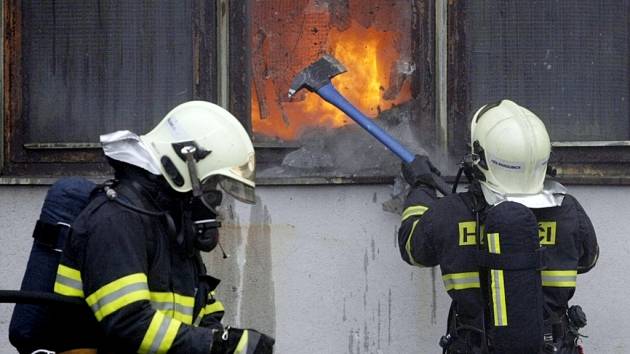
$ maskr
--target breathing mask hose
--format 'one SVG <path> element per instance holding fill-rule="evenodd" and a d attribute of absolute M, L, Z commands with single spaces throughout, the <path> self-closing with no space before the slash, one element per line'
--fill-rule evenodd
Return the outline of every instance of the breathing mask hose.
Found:
<path fill-rule="evenodd" d="M 164 219 L 167 225 L 167 231 L 169 235 L 174 235 L 176 232 L 176 227 L 174 222 L 170 214 L 166 211 L 151 211 L 131 204 L 120 199 L 116 190 L 109 186 L 105 186 L 104 189 L 107 198 L 123 207 L 138 213 L 146 215 L 151 216 L 159 217 Z"/>
<path fill-rule="evenodd" d="M 457 189 L 464 167 L 465 166 L 461 165 L 457 172 L 456 177 L 454 183 L 452 187 L 452 191 L 450 191 L 454 194 L 456 193 Z"/>

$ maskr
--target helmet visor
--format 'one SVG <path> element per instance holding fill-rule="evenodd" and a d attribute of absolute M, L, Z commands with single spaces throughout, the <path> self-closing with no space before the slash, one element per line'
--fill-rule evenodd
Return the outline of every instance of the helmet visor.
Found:
<path fill-rule="evenodd" d="M 204 190 L 212 190 L 218 188 L 229 194 L 238 200 L 245 203 L 251 204 L 255 204 L 255 188 L 242 182 L 236 180 L 223 175 L 214 175 L 207 178 L 202 184 Z"/>

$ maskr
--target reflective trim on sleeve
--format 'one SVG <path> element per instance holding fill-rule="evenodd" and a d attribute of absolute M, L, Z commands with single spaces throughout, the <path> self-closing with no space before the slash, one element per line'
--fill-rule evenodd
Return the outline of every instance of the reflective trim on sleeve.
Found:
<path fill-rule="evenodd" d="M 53 291 L 58 294 L 66 296 L 83 298 L 84 297 L 82 281 L 80 271 L 64 265 L 59 264 L 57 271 L 54 287 Z"/>
<path fill-rule="evenodd" d="M 479 277 L 479 272 L 464 272 L 462 273 L 456 273 L 446 274 L 442 276 L 442 277 L 446 291 L 453 290 L 460 290 L 474 288 L 480 288 Z"/>
<path fill-rule="evenodd" d="M 194 325 L 198 326 L 201 322 L 204 316 L 219 312 L 223 312 L 225 311 L 224 306 L 221 301 L 215 301 L 212 303 L 208 304 L 203 308 L 202 308 L 197 317 L 195 321 Z"/>
<path fill-rule="evenodd" d="M 549 287 L 576 287 L 577 274 L 577 270 L 544 270 L 541 272 L 542 280 L 542 285 Z"/>
<path fill-rule="evenodd" d="M 116 280 L 105 285 L 87 297 L 86 301 L 94 313 L 99 322 L 105 317 L 114 312 L 136 301 L 150 300 L 150 294 L 148 289 L 147 278 L 145 274 L 141 273 L 135 273 Z"/>
<path fill-rule="evenodd" d="M 407 238 L 407 240 L 405 244 L 405 249 L 411 264 L 420 267 L 425 267 L 425 266 L 415 260 L 413 256 L 412 257 L 411 241 L 413 237 L 414 232 L 417 225 L 420 220 L 416 220 L 413 224 L 410 232 Z"/>
<path fill-rule="evenodd" d="M 244 330 L 236 348 L 234 352 L 234 354 L 249 354 L 247 350 L 248 338 L 248 330 Z"/>
<path fill-rule="evenodd" d="M 186 324 L 192 324 L 194 305 L 194 297 L 179 294 L 171 292 L 151 292 L 150 295 L 152 305 L 155 309 L 160 310 L 167 315 L 179 320 Z"/>
<path fill-rule="evenodd" d="M 424 206 L 418 205 L 414 206 L 411 206 L 405 209 L 402 214 L 402 220 L 400 221 L 404 221 L 408 218 L 412 216 L 420 216 L 424 214 L 428 209 L 429 208 Z"/>
<path fill-rule="evenodd" d="M 491 281 L 492 299 L 494 323 L 495 326 L 508 326 L 508 316 L 506 307 L 505 288 L 503 270 L 490 269 Z M 487 235 L 488 237 L 488 248 L 490 253 L 496 254 L 500 254 L 500 244 L 499 233 L 491 233 Z"/>
<path fill-rule="evenodd" d="M 179 329 L 181 322 L 168 316 L 167 316 L 160 311 L 156 311 L 150 323 L 137 352 L 142 354 L 147 353 L 166 353 L 171 347 Z"/>

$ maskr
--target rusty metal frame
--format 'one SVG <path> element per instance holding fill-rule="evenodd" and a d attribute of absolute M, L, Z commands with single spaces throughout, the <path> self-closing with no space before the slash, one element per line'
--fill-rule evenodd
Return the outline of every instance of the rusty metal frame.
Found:
<path fill-rule="evenodd" d="M 4 164 L 4 145 L 5 141 L 4 132 L 4 108 L 0 112 L 0 172 L 3 168 Z M 0 37 L 3 41 L 3 45 L 0 48 L 0 58 L 4 58 L 4 34 L 5 20 L 4 16 L 5 10 L 5 3 L 4 1 L 0 8 Z M 3 65 L 0 65 L 0 92 L 4 92 L 4 62 Z M 0 97 L 0 107 L 4 107 L 4 93 Z"/>
<path fill-rule="evenodd" d="M 552 142 L 552 152 L 550 163 L 558 170 L 557 181 L 568 184 L 619 185 L 630 185 L 630 142 L 626 141 L 582 142 Z M 468 69 L 471 64 L 465 53 L 466 39 L 466 34 L 465 30 L 468 19 L 464 10 L 464 1 L 449 1 L 448 8 L 448 75 L 449 126 L 448 133 L 450 138 L 448 143 L 450 156 L 463 156 L 466 151 L 468 124 L 469 117 L 473 114 L 469 94 L 470 89 L 468 73 Z"/>
<path fill-rule="evenodd" d="M 230 111 L 237 117 L 241 117 L 241 122 L 251 136 L 252 126 L 250 116 L 251 108 L 249 84 L 251 76 L 250 53 L 248 44 L 250 43 L 250 22 L 248 21 L 250 10 L 249 1 L 237 0 L 229 0 L 228 3 L 229 10 L 228 15 L 229 19 L 228 40 L 231 44 L 229 54 L 229 65 L 227 74 L 229 78 L 228 87 L 229 94 L 228 105 Z"/>
<path fill-rule="evenodd" d="M 27 143 L 20 133 L 25 123 L 23 119 L 21 41 L 21 0 L 5 0 L 2 7 L 3 35 L 3 71 L 2 75 L 3 93 L 3 115 L 0 127 L 3 133 L 0 151 L 0 183 L 18 183 L 14 177 L 27 176 L 35 176 L 35 178 L 22 178 L 24 183 L 67 174 L 78 174 L 90 176 L 101 176 L 109 174 L 110 170 L 103 157 L 102 150 L 95 148 L 95 143 L 71 144 L 61 142 L 54 144 Z M 216 52 L 214 35 L 216 30 L 216 9 L 214 0 L 192 0 L 192 9 L 191 13 L 193 44 L 193 81 L 191 85 L 194 99 L 216 101 Z"/>

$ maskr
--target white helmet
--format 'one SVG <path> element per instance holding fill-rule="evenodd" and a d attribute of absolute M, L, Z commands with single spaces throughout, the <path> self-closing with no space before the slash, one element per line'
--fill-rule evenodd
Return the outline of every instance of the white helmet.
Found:
<path fill-rule="evenodd" d="M 140 138 L 158 163 L 161 172 L 171 187 L 178 192 L 192 192 L 196 197 L 219 186 L 224 190 L 239 200 L 249 203 L 255 203 L 254 189 L 255 185 L 255 155 L 253 146 L 248 134 L 238 120 L 226 110 L 214 104 L 203 101 L 191 101 L 179 105 L 170 111 L 154 129 Z"/>
<path fill-rule="evenodd" d="M 539 208 L 559 205 L 560 201 L 555 195 L 558 191 L 563 192 L 559 187 L 555 191 L 545 190 L 545 179 L 551 148 L 551 143 L 543 122 L 533 113 L 527 109 L 509 100 L 503 100 L 495 104 L 486 105 L 477 111 L 473 118 L 471 125 L 471 146 L 476 174 L 479 178 L 484 196 L 489 205 L 494 205 L 505 200 L 515 201 L 531 208 Z"/>

